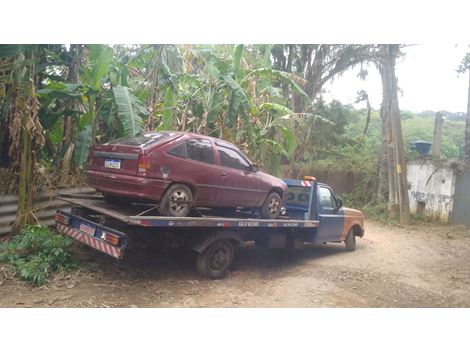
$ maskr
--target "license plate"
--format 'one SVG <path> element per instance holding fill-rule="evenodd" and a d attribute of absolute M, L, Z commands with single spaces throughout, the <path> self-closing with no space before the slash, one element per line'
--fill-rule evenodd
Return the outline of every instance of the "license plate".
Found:
<path fill-rule="evenodd" d="M 81 231 L 88 234 L 92 236 L 95 234 L 95 228 L 87 225 L 83 223 L 81 223 L 79 228 L 80 230 Z"/>
<path fill-rule="evenodd" d="M 120 169 L 121 165 L 121 160 L 111 159 L 105 159 L 105 163 L 104 164 L 105 168 Z"/>

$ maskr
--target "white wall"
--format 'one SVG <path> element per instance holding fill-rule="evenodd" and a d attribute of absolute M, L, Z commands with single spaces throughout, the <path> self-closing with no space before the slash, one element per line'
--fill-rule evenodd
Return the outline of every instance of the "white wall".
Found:
<path fill-rule="evenodd" d="M 428 161 L 412 161 L 407 163 L 407 176 L 409 187 L 409 191 L 410 209 L 412 214 L 416 213 L 418 208 L 418 201 L 425 202 L 425 217 L 444 222 L 449 222 L 449 215 L 452 210 L 452 197 L 455 185 L 455 175 L 453 171 L 447 163 L 435 163 Z"/>

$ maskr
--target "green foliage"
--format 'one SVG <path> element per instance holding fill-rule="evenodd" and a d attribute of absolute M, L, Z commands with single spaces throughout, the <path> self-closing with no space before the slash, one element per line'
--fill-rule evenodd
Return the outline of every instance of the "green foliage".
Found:
<path fill-rule="evenodd" d="M 39 286 L 44 284 L 53 272 L 67 271 L 76 268 L 77 264 L 70 255 L 69 248 L 73 241 L 50 230 L 46 227 L 36 225 L 24 227 L 22 231 L 15 236 L 11 240 L 0 245 L 0 261 L 9 264 L 11 270 L 22 280 L 27 281 Z"/>
<path fill-rule="evenodd" d="M 375 220 L 383 223 L 392 224 L 396 224 L 400 221 L 390 218 L 389 215 L 388 204 L 385 202 L 381 202 L 377 203 L 371 202 L 362 207 L 361 209 L 364 213 L 366 218 Z"/>
<path fill-rule="evenodd" d="M 120 121 L 126 136 L 134 136 L 141 132 L 142 128 L 143 121 L 141 115 L 144 115 L 146 113 L 146 109 L 142 105 L 138 99 L 132 93 L 128 87 L 118 86 L 113 88 L 113 91 L 117 108 L 119 115 Z"/>
<path fill-rule="evenodd" d="M 444 158 L 463 158 L 464 133 L 465 127 L 465 121 L 453 121 L 445 120 L 442 128 L 441 147 L 441 153 Z M 430 118 L 413 116 L 413 118 L 402 121 L 402 127 L 405 147 L 410 157 L 410 147 L 409 142 L 417 140 L 423 140 L 432 142 L 434 130 L 434 117 Z"/>
<path fill-rule="evenodd" d="M 78 136 L 77 143 L 73 157 L 73 159 L 76 165 L 82 165 L 87 159 L 88 154 L 91 143 L 92 137 L 92 130 L 90 125 L 85 125 L 83 129 L 79 132 Z"/>

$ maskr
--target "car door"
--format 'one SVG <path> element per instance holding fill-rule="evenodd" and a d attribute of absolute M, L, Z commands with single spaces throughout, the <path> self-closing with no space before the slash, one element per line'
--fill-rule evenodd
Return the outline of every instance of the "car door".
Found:
<path fill-rule="evenodd" d="M 316 242 L 338 241 L 342 233 L 344 219 L 343 210 L 337 208 L 336 198 L 331 190 L 326 186 L 318 185 L 317 191 L 318 197 L 318 214 L 320 226 L 319 227 Z"/>
<path fill-rule="evenodd" d="M 192 138 L 174 146 L 167 151 L 167 155 L 173 159 L 170 165 L 173 171 L 170 175 L 171 180 L 175 182 L 180 182 L 192 185 L 197 189 L 196 196 L 196 206 L 210 206 L 215 205 L 220 175 L 220 170 L 216 162 L 214 150 L 210 140 L 202 138 Z"/>
<path fill-rule="evenodd" d="M 217 195 L 217 204 L 220 206 L 237 207 L 235 206 L 246 207 L 253 207 L 258 204 L 265 191 L 260 190 L 260 180 L 258 175 L 251 170 L 251 165 L 248 161 L 240 152 L 229 145 L 214 143 L 219 156 L 220 164 L 220 174 L 219 185 Z"/>

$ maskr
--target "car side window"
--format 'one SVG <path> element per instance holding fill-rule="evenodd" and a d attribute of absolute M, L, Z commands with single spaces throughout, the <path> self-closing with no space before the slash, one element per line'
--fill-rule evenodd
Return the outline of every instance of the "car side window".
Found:
<path fill-rule="evenodd" d="M 175 146 L 168 151 L 169 154 L 185 158 L 187 158 L 187 154 L 186 141 Z"/>
<path fill-rule="evenodd" d="M 192 139 L 186 142 L 187 157 L 190 159 L 206 163 L 213 164 L 215 163 L 213 149 L 212 145 L 210 141 L 205 139 Z"/>
<path fill-rule="evenodd" d="M 336 201 L 331 192 L 328 188 L 323 187 L 319 187 L 319 192 L 320 202 L 323 210 L 331 210 L 335 209 L 336 205 Z"/>
<path fill-rule="evenodd" d="M 233 168 L 245 171 L 250 171 L 251 167 L 247 160 L 244 158 L 236 151 L 230 148 L 222 146 L 217 146 L 217 148 L 220 158 L 221 165 L 226 167 Z"/>

